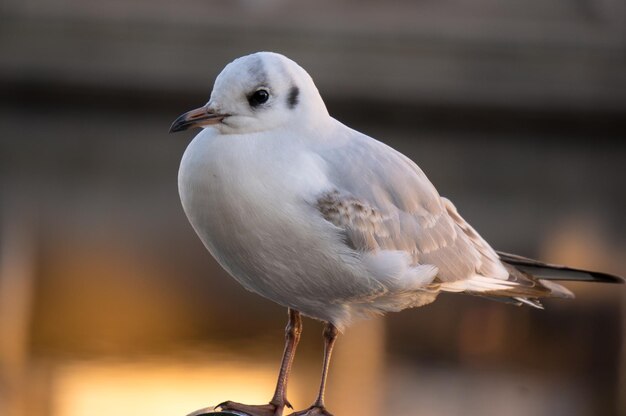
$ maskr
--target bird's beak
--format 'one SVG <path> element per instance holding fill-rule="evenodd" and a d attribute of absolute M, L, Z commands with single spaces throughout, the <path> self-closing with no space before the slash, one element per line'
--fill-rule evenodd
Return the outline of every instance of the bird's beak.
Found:
<path fill-rule="evenodd" d="M 208 125 L 216 124 L 222 121 L 226 117 L 229 115 L 225 114 L 218 114 L 211 110 L 208 105 L 200 108 L 195 109 L 183 114 L 176 119 L 171 126 L 169 132 L 172 133 L 185 130 L 194 127 L 202 127 Z"/>

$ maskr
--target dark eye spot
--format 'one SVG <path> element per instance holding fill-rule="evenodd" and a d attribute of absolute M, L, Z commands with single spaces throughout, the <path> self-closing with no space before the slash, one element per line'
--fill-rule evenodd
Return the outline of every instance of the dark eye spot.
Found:
<path fill-rule="evenodd" d="M 250 106 L 255 107 L 256 107 L 268 101 L 269 97 L 269 93 L 267 90 L 263 89 L 259 89 L 249 96 L 248 99 Z"/>
<path fill-rule="evenodd" d="M 299 98 L 299 88 L 295 86 L 293 86 L 290 90 L 287 98 L 287 102 L 288 108 L 293 109 L 298 104 Z"/>

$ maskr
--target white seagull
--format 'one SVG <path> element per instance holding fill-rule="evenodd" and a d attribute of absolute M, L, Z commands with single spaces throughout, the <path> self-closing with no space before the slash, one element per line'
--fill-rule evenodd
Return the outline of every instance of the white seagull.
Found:
<path fill-rule="evenodd" d="M 301 314 L 325 322 L 325 353 L 318 399 L 306 410 L 295 412 L 293 416 L 331 415 L 324 406 L 324 392 L 330 357 L 337 334 L 356 319 L 425 305 L 434 301 L 440 292 L 454 292 L 480 296 L 515 304 L 541 308 L 540 297 L 573 298 L 572 293 L 552 280 L 622 281 L 620 277 L 549 264 L 495 251 L 460 215 L 451 201 L 440 196 L 421 169 L 407 157 L 379 141 L 350 128 L 330 116 L 312 79 L 302 67 L 279 53 L 259 52 L 233 60 L 218 76 L 207 105 L 179 116 L 170 129 L 171 133 L 198 126 L 204 128 L 187 147 L 180 166 L 178 181 L 181 202 L 189 221 L 208 250 L 228 273 L 247 289 L 288 308 L 285 348 L 275 393 L 268 405 L 249 405 L 228 401 L 218 405 L 221 409 L 257 416 L 281 416 L 285 406 L 291 406 L 286 397 L 287 381 L 302 328 Z"/>

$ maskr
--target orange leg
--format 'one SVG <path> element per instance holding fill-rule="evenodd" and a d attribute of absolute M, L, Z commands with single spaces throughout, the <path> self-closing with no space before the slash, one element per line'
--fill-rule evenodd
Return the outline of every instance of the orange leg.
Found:
<path fill-rule="evenodd" d="M 286 397 L 288 379 L 292 366 L 296 349 L 300 339 L 302 331 L 302 322 L 301 313 L 292 309 L 288 309 L 289 320 L 285 330 L 286 336 L 285 346 L 278 378 L 274 396 L 268 404 L 264 405 L 248 405 L 230 401 L 224 402 L 215 407 L 224 410 L 229 410 L 238 411 L 253 416 L 282 416 L 283 410 L 285 406 L 292 407 Z M 193 412 L 190 416 L 197 416 L 201 415 L 203 411 Z"/>
<path fill-rule="evenodd" d="M 324 329 L 325 351 L 322 374 L 319 392 L 316 400 L 312 406 L 305 410 L 293 413 L 288 416 L 312 416 L 316 415 L 325 416 L 333 416 L 325 408 L 324 401 L 324 397 L 329 366 L 334 344 L 338 335 L 338 331 L 335 326 L 327 322 Z"/>

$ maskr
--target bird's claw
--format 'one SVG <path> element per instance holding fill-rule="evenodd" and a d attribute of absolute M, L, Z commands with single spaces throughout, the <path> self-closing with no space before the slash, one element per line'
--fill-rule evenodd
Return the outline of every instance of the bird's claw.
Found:
<path fill-rule="evenodd" d="M 325 407 L 321 406 L 316 406 L 314 405 L 305 410 L 299 411 L 292 413 L 287 416 L 333 416 L 332 414 L 325 409 Z"/>
<path fill-rule="evenodd" d="M 264 405 L 249 405 L 235 402 L 231 401 L 226 401 L 221 403 L 214 407 L 214 410 L 220 409 L 221 410 L 230 410 L 239 412 L 244 413 L 251 416 L 282 416 L 283 412 L 283 406 L 278 406 L 274 404 L 269 403 Z"/>
<path fill-rule="evenodd" d="M 230 402 L 229 401 L 225 401 L 223 402 L 222 402 L 213 407 L 213 410 L 217 410 L 223 407 L 224 406 L 228 406 L 226 405 Z"/>

